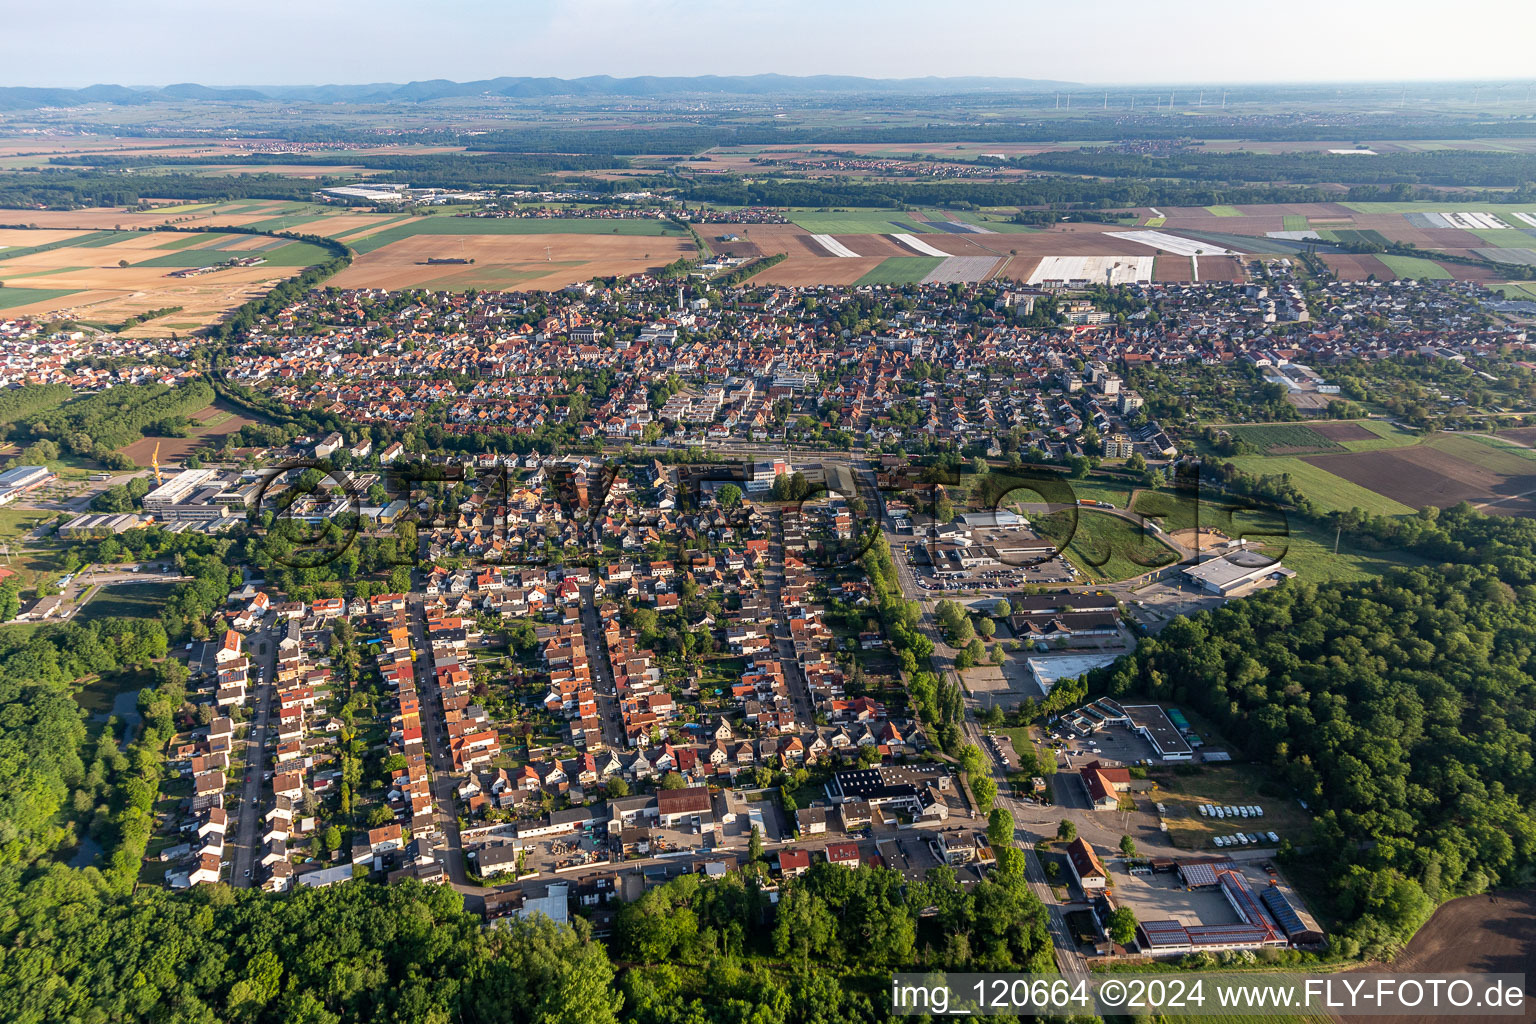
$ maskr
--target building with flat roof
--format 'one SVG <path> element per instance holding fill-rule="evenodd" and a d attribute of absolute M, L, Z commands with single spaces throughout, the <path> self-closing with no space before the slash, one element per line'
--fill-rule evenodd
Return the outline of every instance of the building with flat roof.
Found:
<path fill-rule="evenodd" d="M 1182 570 L 1185 578 L 1210 592 L 1226 597 L 1267 577 L 1288 578 L 1296 574 L 1279 562 L 1253 551 L 1236 550 L 1209 557 Z"/>
<path fill-rule="evenodd" d="M 163 523 L 216 521 L 226 516 L 227 506 L 216 502 L 224 490 L 216 469 L 205 468 L 194 470 L 185 470 L 147 494 L 143 500 L 144 511 Z"/>
<path fill-rule="evenodd" d="M 40 488 L 55 480 L 56 476 L 46 466 L 24 465 L 11 468 L 0 473 L 0 505 L 7 504 L 17 498 Z"/>
<path fill-rule="evenodd" d="M 1175 727 L 1159 705 L 1124 705 L 1123 707 L 1133 729 L 1148 742 L 1164 760 L 1191 760 L 1194 752 L 1189 744 Z"/>

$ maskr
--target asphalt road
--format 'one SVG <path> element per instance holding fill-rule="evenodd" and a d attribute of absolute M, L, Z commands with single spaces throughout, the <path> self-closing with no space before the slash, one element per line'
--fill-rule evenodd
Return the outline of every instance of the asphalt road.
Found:
<path fill-rule="evenodd" d="M 415 668 L 422 715 L 422 726 L 428 754 L 429 777 L 436 821 L 443 834 L 448 855 L 443 861 L 450 880 L 456 886 L 467 885 L 467 878 L 451 775 L 452 761 L 442 729 L 445 719 L 440 690 L 437 685 L 426 627 L 424 604 L 420 599 L 409 602 L 411 623 L 411 647 L 417 654 Z"/>
<path fill-rule="evenodd" d="M 255 688 L 256 706 L 253 724 L 247 732 L 246 747 L 246 778 L 239 788 L 240 795 L 235 810 L 237 824 L 230 883 L 238 888 L 254 885 L 252 878 L 260 834 L 259 827 L 264 820 L 260 797 L 264 784 L 263 776 L 269 761 L 265 746 L 275 695 L 274 681 L 278 634 L 265 628 L 246 640 L 252 668 L 261 671 L 264 682 Z"/>

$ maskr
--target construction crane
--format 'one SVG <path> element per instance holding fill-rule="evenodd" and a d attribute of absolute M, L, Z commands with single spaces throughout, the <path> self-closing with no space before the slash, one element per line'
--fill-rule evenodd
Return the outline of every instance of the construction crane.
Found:
<path fill-rule="evenodd" d="M 161 442 L 157 441 L 152 457 L 152 466 L 157 487 L 161 486 L 163 482 L 159 459 L 160 443 Z"/>

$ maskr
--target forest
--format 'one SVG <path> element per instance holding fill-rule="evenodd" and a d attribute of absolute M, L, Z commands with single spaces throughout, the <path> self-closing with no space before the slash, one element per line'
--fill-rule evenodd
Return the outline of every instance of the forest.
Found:
<path fill-rule="evenodd" d="M 1151 156 L 1094 149 L 1043 153 L 1015 158 L 1014 163 L 1034 170 L 1118 178 L 1313 184 L 1336 182 L 1355 184 L 1422 184 L 1463 188 L 1472 186 L 1517 188 L 1536 180 L 1536 156 L 1523 153 L 1506 153 L 1448 149 L 1423 152 L 1390 152 L 1369 156 L 1305 152 L 1278 153 L 1210 152 L 1194 146 L 1165 155 Z"/>
<path fill-rule="evenodd" d="M 1271 772 L 1273 795 L 1302 799 L 1317 815 L 1307 850 L 1291 855 L 1325 877 L 1326 898 L 1343 925 L 1337 948 L 1344 955 L 1386 956 L 1399 948 L 1443 899 L 1536 880 L 1536 751 L 1536 644 L 1536 522 L 1512 517 L 1489 517 L 1463 507 L 1440 512 L 1430 507 L 1384 538 L 1433 562 L 1360 583 L 1294 583 L 1173 622 L 1128 657 L 1090 677 L 1090 692 L 1150 697 L 1192 707 Z M 1369 532 L 1375 522 L 1355 515 L 1353 528 Z"/>

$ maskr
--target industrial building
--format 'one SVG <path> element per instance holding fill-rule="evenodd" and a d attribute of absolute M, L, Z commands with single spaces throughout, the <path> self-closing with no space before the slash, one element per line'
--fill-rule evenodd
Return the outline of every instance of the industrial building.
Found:
<path fill-rule="evenodd" d="M 144 511 L 161 523 L 206 522 L 220 519 L 226 515 L 227 506 L 216 502 L 224 489 L 216 470 L 206 468 L 184 471 L 147 494 L 143 500 Z"/>
<path fill-rule="evenodd" d="M 1259 553 L 1240 549 L 1207 558 L 1182 570 L 1185 578 L 1211 593 L 1227 597 L 1266 578 L 1289 578 L 1295 575 L 1294 571 L 1284 567 L 1281 563 Z"/>
<path fill-rule="evenodd" d="M 46 466 L 24 465 L 17 466 L 0 473 L 0 505 L 5 505 L 19 497 L 36 490 L 55 480 L 56 476 Z"/>

